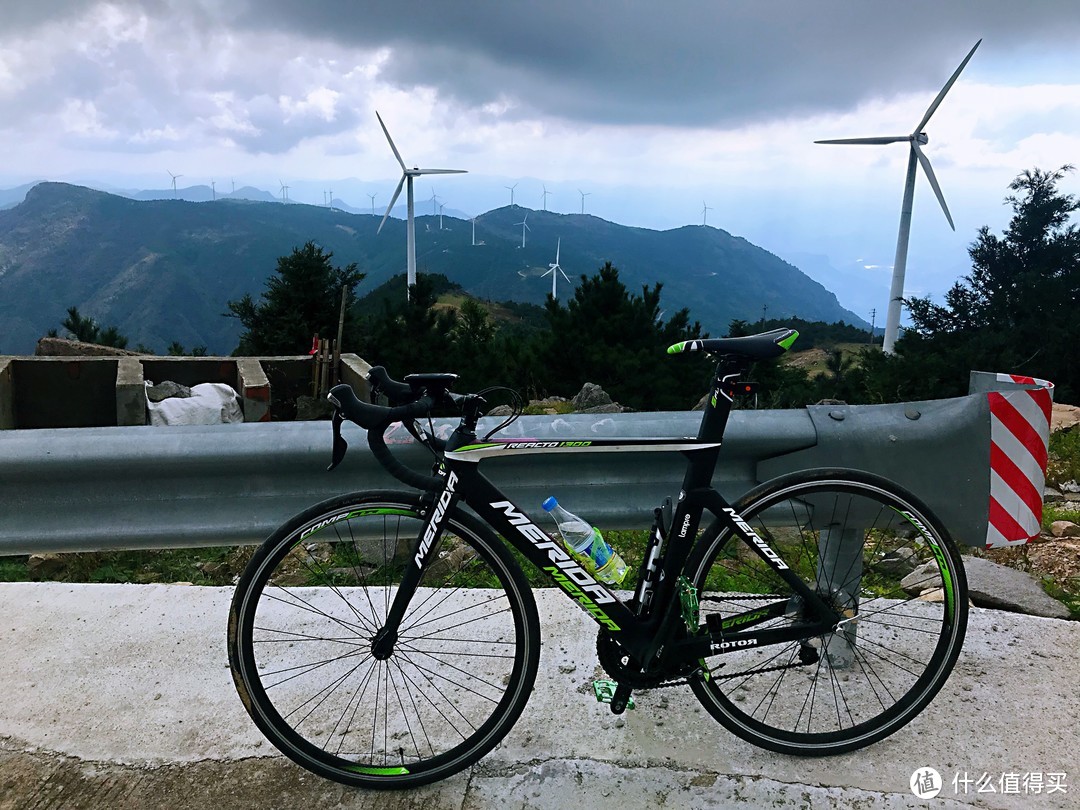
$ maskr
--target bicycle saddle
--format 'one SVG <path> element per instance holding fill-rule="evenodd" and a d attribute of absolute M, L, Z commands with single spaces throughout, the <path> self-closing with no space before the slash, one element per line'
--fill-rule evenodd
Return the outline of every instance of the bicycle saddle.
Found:
<path fill-rule="evenodd" d="M 798 336 L 798 331 L 788 328 L 780 328 L 754 335 L 738 337 L 697 339 L 677 343 L 666 349 L 669 354 L 698 351 L 702 351 L 718 355 L 735 355 L 754 360 L 764 360 L 778 357 L 788 350 Z"/>

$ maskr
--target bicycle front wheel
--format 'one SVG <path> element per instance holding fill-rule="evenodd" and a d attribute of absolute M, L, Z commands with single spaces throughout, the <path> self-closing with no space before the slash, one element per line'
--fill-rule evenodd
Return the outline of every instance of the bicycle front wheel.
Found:
<path fill-rule="evenodd" d="M 944 528 L 916 498 L 884 479 L 852 470 L 818 470 L 789 475 L 763 485 L 736 503 L 734 509 L 803 582 L 842 615 L 839 624 L 825 635 L 760 647 L 751 641 L 706 660 L 702 677 L 691 682 L 696 696 L 717 720 L 740 737 L 769 750 L 798 755 L 836 754 L 866 746 L 896 731 L 917 715 L 943 686 L 960 652 L 967 621 L 966 581 L 959 554 Z M 687 569 L 698 590 L 702 615 L 719 614 L 711 623 L 729 633 L 787 627 L 812 620 L 802 598 L 764 561 L 718 522 L 709 530 Z"/>
<path fill-rule="evenodd" d="M 473 517 L 455 510 L 401 622 L 394 645 L 374 645 L 405 570 L 415 565 L 413 556 L 426 508 L 419 495 L 381 492 L 340 497 L 317 505 L 288 522 L 261 546 L 238 583 L 229 620 L 229 656 L 235 684 L 250 716 L 272 743 L 298 764 L 328 779 L 362 787 L 403 788 L 435 781 L 468 767 L 493 748 L 516 722 L 531 692 L 539 661 L 540 631 L 535 602 L 520 569 L 493 533 Z"/>

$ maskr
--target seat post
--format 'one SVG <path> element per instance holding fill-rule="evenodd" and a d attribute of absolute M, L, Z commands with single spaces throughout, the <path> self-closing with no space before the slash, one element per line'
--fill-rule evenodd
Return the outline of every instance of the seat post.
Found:
<path fill-rule="evenodd" d="M 733 394 L 730 384 L 736 380 L 742 371 L 741 364 L 734 359 L 724 357 L 717 365 L 708 398 L 706 402 L 697 438 L 702 443 L 718 443 L 722 441 L 733 403 Z M 720 449 L 719 445 L 715 447 L 687 452 L 689 463 L 684 479 L 683 488 L 686 491 L 710 486 Z"/>

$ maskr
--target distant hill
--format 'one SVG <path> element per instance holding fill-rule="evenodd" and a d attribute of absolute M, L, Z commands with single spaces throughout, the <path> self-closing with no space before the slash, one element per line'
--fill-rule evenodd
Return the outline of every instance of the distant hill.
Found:
<path fill-rule="evenodd" d="M 0 353 L 28 353 L 49 328 L 57 328 L 70 305 L 103 324 L 114 325 L 132 341 L 160 350 L 176 339 L 185 345 L 206 345 L 212 353 L 230 353 L 238 341 L 239 322 L 222 316 L 228 300 L 261 292 L 278 259 L 310 239 L 334 253 L 335 264 L 357 263 L 368 275 L 358 292 L 363 295 L 405 270 L 405 221 L 389 218 L 378 237 L 375 233 L 383 212 L 354 214 L 319 206 L 224 199 L 205 203 L 171 199 L 139 201 L 61 183 L 40 183 L 29 190 L 23 203 L 0 212 Z M 662 305 L 668 313 L 686 306 L 711 334 L 723 334 L 732 318 L 758 321 L 766 304 L 769 318 L 796 315 L 808 320 L 864 323 L 839 305 L 834 295 L 786 262 L 740 238 L 713 227 L 690 226 L 668 231 L 624 227 L 589 215 L 559 214 L 508 206 L 478 216 L 474 247 L 471 222 L 457 218 L 426 215 L 417 216 L 417 253 L 419 272 L 440 273 L 475 297 L 542 304 L 551 288 L 551 277 L 543 278 L 561 237 L 560 263 L 572 280 L 591 274 L 610 259 L 631 291 L 663 281 Z M 572 297 L 572 287 L 560 278 L 559 299 Z M 522 249 L 520 223 L 527 213 L 529 229 Z"/>

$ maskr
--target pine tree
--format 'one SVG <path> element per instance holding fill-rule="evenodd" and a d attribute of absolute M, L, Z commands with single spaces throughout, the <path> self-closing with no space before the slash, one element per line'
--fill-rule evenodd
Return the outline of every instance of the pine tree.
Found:
<path fill-rule="evenodd" d="M 332 266 L 333 252 L 326 252 L 310 240 L 302 248 L 295 248 L 291 254 L 278 259 L 275 274 L 267 280 L 265 289 L 257 304 L 249 294 L 237 301 L 229 301 L 226 316 L 238 318 L 245 329 L 234 355 L 290 355 L 307 354 L 315 333 L 325 338 L 336 337 L 343 290 L 345 294 L 345 320 L 346 346 L 355 338 L 350 310 L 355 300 L 354 288 L 365 277 L 354 262 L 343 268 Z"/>

